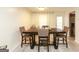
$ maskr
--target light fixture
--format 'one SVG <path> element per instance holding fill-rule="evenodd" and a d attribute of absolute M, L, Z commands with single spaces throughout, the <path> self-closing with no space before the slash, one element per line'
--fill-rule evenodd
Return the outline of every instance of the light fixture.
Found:
<path fill-rule="evenodd" d="M 41 7 L 37 9 L 41 10 L 39 11 L 44 11 L 46 9 Z"/>

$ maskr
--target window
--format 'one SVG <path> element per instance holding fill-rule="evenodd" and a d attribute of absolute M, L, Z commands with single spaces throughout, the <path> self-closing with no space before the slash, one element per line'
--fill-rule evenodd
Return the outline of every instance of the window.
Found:
<path fill-rule="evenodd" d="M 47 25 L 47 15 L 46 14 L 43 14 L 39 15 L 39 23 L 40 29 L 43 25 Z"/>
<path fill-rule="evenodd" d="M 57 16 L 56 21 L 57 19 L 57 28 L 62 29 L 63 29 L 63 17 L 61 16 Z"/>

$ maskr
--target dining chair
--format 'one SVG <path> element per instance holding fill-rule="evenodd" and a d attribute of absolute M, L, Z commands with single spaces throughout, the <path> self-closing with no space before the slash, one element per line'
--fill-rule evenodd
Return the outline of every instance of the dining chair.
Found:
<path fill-rule="evenodd" d="M 30 44 L 31 46 L 31 36 L 28 34 L 22 33 L 25 31 L 26 31 L 24 26 L 20 27 L 19 27 L 21 34 L 21 39 L 22 37 L 21 42 L 21 47 L 23 47 L 23 44 Z M 28 43 L 26 42 L 29 41 Z"/>
<path fill-rule="evenodd" d="M 42 28 L 47 29 L 49 29 L 49 26 L 47 25 L 43 25 Z"/>
<path fill-rule="evenodd" d="M 37 41 L 39 41 L 38 46 L 38 52 L 40 52 L 40 46 L 47 46 L 47 50 L 49 53 L 49 33 L 48 29 L 39 29 L 38 32 L 38 36 L 39 40 Z"/>
<path fill-rule="evenodd" d="M 65 32 L 58 32 L 56 35 L 57 43 L 59 46 L 59 41 L 63 41 L 63 44 L 66 44 L 66 48 L 68 48 L 67 36 L 68 30 L 69 28 L 65 26 L 63 31 Z"/>

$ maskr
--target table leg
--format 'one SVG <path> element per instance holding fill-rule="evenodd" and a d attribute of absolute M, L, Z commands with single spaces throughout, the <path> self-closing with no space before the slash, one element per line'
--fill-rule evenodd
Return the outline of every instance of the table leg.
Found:
<path fill-rule="evenodd" d="M 35 43 L 35 35 L 32 35 L 32 40 L 31 49 L 34 49 Z"/>
<path fill-rule="evenodd" d="M 56 39 L 55 35 L 53 36 L 54 38 L 53 44 L 55 49 L 58 49 L 58 44 L 56 43 Z"/>

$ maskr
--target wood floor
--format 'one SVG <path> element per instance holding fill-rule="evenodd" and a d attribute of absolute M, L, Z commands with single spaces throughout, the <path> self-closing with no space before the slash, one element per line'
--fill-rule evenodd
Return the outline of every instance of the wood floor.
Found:
<path fill-rule="evenodd" d="M 62 44 L 60 44 L 58 49 L 54 49 L 54 47 L 52 46 L 49 47 L 49 52 L 79 52 L 79 44 L 75 42 L 74 38 L 68 38 L 68 48 L 66 48 L 66 46 Z M 28 45 L 24 45 L 22 49 L 20 46 L 13 52 L 38 52 L 38 46 L 34 46 L 36 47 L 34 49 L 30 49 L 30 46 Z M 40 50 L 42 52 L 47 52 L 47 51 L 46 47 L 41 47 Z"/>

